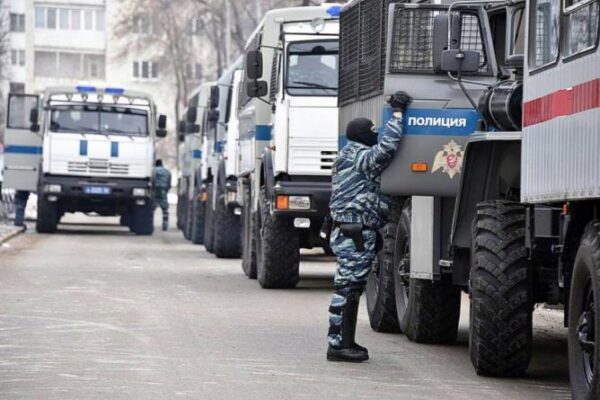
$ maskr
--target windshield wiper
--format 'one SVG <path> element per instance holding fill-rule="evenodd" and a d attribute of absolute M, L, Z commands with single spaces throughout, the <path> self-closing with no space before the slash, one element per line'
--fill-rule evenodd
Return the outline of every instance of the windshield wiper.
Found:
<path fill-rule="evenodd" d="M 339 88 L 335 87 L 331 87 L 316 83 L 310 82 L 297 81 L 293 81 L 294 84 L 298 84 L 319 89 L 332 90 L 336 90 Z"/>

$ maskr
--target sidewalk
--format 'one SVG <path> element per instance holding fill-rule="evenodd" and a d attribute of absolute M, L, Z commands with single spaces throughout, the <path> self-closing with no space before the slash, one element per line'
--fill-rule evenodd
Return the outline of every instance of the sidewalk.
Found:
<path fill-rule="evenodd" d="M 24 227 L 17 227 L 12 224 L 12 221 L 0 221 L 0 245 L 11 239 L 15 236 L 24 231 Z"/>

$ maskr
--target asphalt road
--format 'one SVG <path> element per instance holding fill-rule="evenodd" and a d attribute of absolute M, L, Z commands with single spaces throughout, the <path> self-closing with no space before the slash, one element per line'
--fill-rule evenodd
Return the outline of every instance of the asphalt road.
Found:
<path fill-rule="evenodd" d="M 371 332 L 364 304 L 359 317 L 358 339 L 370 349 L 371 361 L 358 365 L 325 362 L 327 315 L 334 265 L 332 260 L 318 255 L 304 255 L 301 270 L 302 280 L 297 290 L 265 291 L 242 274 L 239 260 L 219 260 L 183 239 L 179 231 L 159 232 L 150 238 L 132 236 L 112 220 L 71 217 L 56 235 L 38 235 L 29 231 L 0 249 L 0 399 L 272 399 L 512 399 L 569 399 L 566 335 L 559 311 L 536 310 L 534 355 L 528 378 L 517 380 L 486 379 L 476 376 L 469 361 L 466 336 L 468 320 L 462 320 L 460 342 L 453 346 L 426 346 L 413 344 L 402 336 Z"/>

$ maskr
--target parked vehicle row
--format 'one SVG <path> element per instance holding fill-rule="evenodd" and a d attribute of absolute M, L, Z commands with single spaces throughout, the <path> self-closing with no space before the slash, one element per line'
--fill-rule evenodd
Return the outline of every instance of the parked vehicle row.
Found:
<path fill-rule="evenodd" d="M 392 111 L 383 106 L 385 97 L 403 89 L 416 98 L 404 117 L 404 137 L 399 151 L 382 178 L 382 190 L 395 199 L 394 218 L 384 230 L 385 243 L 372 272 L 368 288 L 368 309 L 372 327 L 379 331 L 403 332 L 412 341 L 423 343 L 449 343 L 456 340 L 460 309 L 460 291 L 468 293 L 471 300 L 469 346 L 471 358 L 477 374 L 506 377 L 523 376 L 529 367 L 532 345 L 532 314 L 536 303 L 561 304 L 565 306 L 565 324 L 569 329 L 569 368 L 574 399 L 594 399 L 600 397 L 599 308 L 600 284 L 600 177 L 597 173 L 600 62 L 598 1 L 493 1 L 451 2 L 447 5 L 360 0 L 349 3 L 341 12 L 340 95 L 341 126 L 356 116 L 366 116 L 384 124 Z"/>

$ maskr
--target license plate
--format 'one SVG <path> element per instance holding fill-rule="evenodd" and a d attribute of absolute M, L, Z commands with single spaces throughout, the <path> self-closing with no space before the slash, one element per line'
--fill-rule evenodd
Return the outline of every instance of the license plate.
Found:
<path fill-rule="evenodd" d="M 110 195 L 111 193 L 111 188 L 102 186 L 86 186 L 88 187 L 84 187 L 84 192 L 85 194 L 96 195 Z"/>

